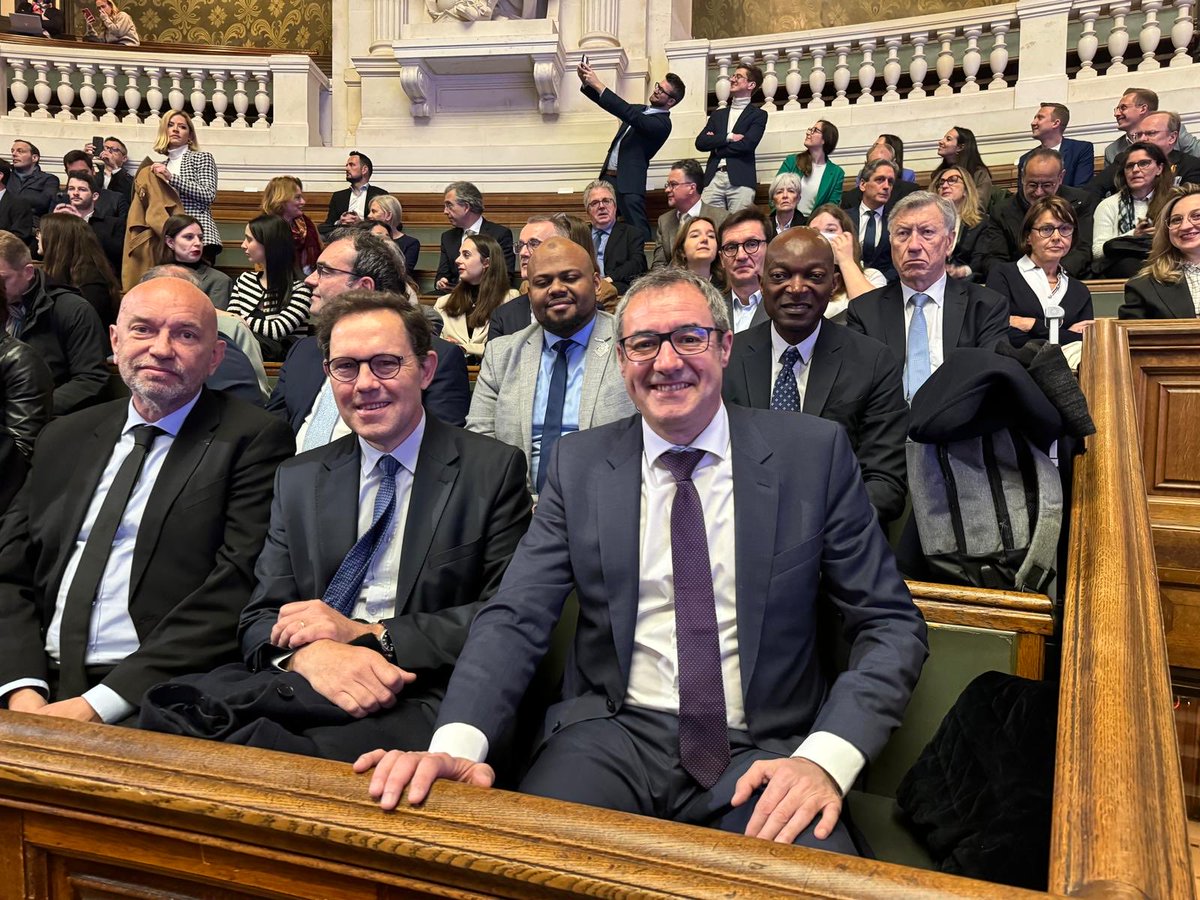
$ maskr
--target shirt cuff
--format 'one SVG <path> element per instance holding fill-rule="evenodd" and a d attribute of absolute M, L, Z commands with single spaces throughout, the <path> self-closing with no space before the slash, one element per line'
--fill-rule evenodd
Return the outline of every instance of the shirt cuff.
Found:
<path fill-rule="evenodd" d="M 835 734 L 828 732 L 814 732 L 807 737 L 792 755 L 809 760 L 822 768 L 837 784 L 843 796 L 850 790 L 866 762 L 866 758 L 854 745 Z"/>
<path fill-rule="evenodd" d="M 100 684 L 83 693 L 82 697 L 95 711 L 102 721 L 108 724 L 112 724 L 128 717 L 134 713 L 137 708 L 129 703 L 112 689 L 104 685 Z"/>
<path fill-rule="evenodd" d="M 480 764 L 488 757 L 489 743 L 485 734 L 477 728 L 465 723 L 449 723 L 438 728 L 433 735 L 429 747 L 430 753 L 446 753 L 452 756 L 467 759 Z"/>
<path fill-rule="evenodd" d="M 18 690 L 24 688 L 33 688 L 39 690 L 48 700 L 49 694 L 49 688 L 48 683 L 43 680 L 35 678 L 25 678 L 12 681 L 0 687 L 0 695 L 6 707 L 9 695 Z"/>

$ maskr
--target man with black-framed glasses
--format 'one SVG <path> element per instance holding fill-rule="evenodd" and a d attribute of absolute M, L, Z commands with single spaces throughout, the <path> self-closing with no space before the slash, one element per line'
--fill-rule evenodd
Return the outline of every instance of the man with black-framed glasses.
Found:
<path fill-rule="evenodd" d="M 421 393 L 431 382 L 438 364 L 427 319 L 402 294 L 358 289 L 327 298 L 317 320 L 317 336 L 338 412 L 354 433 L 286 462 L 278 471 L 268 541 L 255 566 L 257 586 L 240 619 L 239 638 L 244 661 L 150 691 L 140 725 L 157 730 L 332 759 L 350 760 L 383 740 L 413 748 L 427 746 L 443 691 L 476 611 L 494 592 L 531 515 L 522 451 L 438 421 L 424 412 Z"/>
<path fill-rule="evenodd" d="M 733 331 L 738 333 L 769 320 L 762 303 L 761 278 L 766 249 L 769 224 L 765 215 L 755 207 L 747 207 L 731 214 L 719 226 L 717 237 L 721 265 L 724 271 L 729 293 L 727 299 Z"/>
<path fill-rule="evenodd" d="M 618 210 L 623 219 L 641 233 L 643 242 L 651 240 L 651 231 L 645 209 L 645 196 L 649 163 L 671 134 L 670 109 L 685 99 L 685 84 L 676 74 L 669 73 L 651 89 L 647 104 L 630 104 L 606 87 L 590 65 L 582 61 L 577 70 L 583 94 L 607 112 L 621 120 L 622 124 L 609 146 L 598 178 L 616 186 Z"/>
<path fill-rule="evenodd" d="M 711 115 L 695 141 L 696 150 L 710 152 L 705 174 L 704 202 L 732 212 L 753 204 L 758 181 L 755 151 L 764 134 L 767 122 L 767 111 L 750 103 L 752 96 L 763 80 L 762 69 L 752 65 L 738 65 L 729 79 L 730 94 L 728 104 Z"/>

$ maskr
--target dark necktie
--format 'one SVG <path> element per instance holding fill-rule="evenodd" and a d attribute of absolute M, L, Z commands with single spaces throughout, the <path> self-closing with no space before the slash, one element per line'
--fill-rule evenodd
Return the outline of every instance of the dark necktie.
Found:
<path fill-rule="evenodd" d="M 671 535 L 679 695 L 679 748 L 682 767 L 705 789 L 711 788 L 728 766 L 730 759 L 725 701 L 711 568 L 703 509 L 691 474 L 705 452 L 700 450 L 683 450 L 664 453 L 660 458 L 677 483 L 671 511 Z"/>
<path fill-rule="evenodd" d="M 557 354 L 553 367 L 547 398 L 540 445 L 538 473 L 536 483 L 536 490 L 540 494 L 544 486 L 552 453 L 561 436 L 568 378 L 568 353 L 574 341 L 562 338 L 551 347 Z"/>
<path fill-rule="evenodd" d="M 78 696 L 88 689 L 85 667 L 86 653 L 93 607 L 119 527 L 153 441 L 163 430 L 154 425 L 137 425 L 132 430 L 134 445 L 119 467 L 90 531 L 67 594 L 60 629 L 60 675 L 57 699 L 64 699 Z"/>
<path fill-rule="evenodd" d="M 877 229 L 876 216 L 873 210 L 865 213 L 869 217 L 862 244 L 862 256 L 864 260 L 869 258 L 874 254 L 877 238 Z"/>
<path fill-rule="evenodd" d="M 774 410 L 781 410 L 795 412 L 801 412 L 801 403 L 794 368 L 801 357 L 798 348 L 789 346 L 782 355 L 780 360 L 782 367 L 775 381 L 772 392 L 770 408 Z"/>
<path fill-rule="evenodd" d="M 400 467 L 399 462 L 389 454 L 379 458 L 377 465 L 383 472 L 373 508 L 372 524 L 357 541 L 346 556 L 326 589 L 323 600 L 336 611 L 347 617 L 351 616 L 369 566 L 394 516 L 396 501 L 395 475 Z"/>

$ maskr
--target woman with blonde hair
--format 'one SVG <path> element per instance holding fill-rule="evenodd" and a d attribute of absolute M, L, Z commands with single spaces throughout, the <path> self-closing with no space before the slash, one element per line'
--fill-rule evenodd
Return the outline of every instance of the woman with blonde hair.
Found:
<path fill-rule="evenodd" d="M 482 357 L 488 334 L 490 317 L 496 308 L 517 296 L 517 292 L 510 289 L 503 251 L 493 238 L 481 233 L 463 237 L 456 263 L 460 280 L 451 292 L 438 298 L 434 306 L 442 315 L 444 326 L 441 337 L 460 346 L 468 356 Z"/>
<path fill-rule="evenodd" d="M 368 205 L 367 220 L 382 223 L 387 227 L 389 236 L 403 257 L 409 273 L 416 269 L 420 251 L 420 240 L 405 234 L 403 230 L 403 209 L 400 201 L 390 194 L 382 194 L 371 199 Z"/>
<path fill-rule="evenodd" d="M 1137 275 L 1126 283 L 1124 301 L 1118 312 L 1120 319 L 1149 319 L 1190 318 L 1200 315 L 1200 185 L 1186 184 L 1171 191 L 1159 215 L 1147 264 Z"/>
<path fill-rule="evenodd" d="M 200 150 L 191 118 L 184 113 L 176 111 L 162 117 L 153 151 L 167 156 L 166 162 L 155 163 L 150 167 L 153 173 L 178 193 L 186 213 L 201 222 L 207 261 L 212 263 L 221 249 L 221 239 L 212 216 L 211 207 L 216 197 L 218 185 L 218 170 L 212 154 Z"/>
<path fill-rule="evenodd" d="M 42 267 L 47 280 L 60 285 L 70 285 L 95 308 L 103 324 L 107 326 L 115 322 L 122 294 L 121 287 L 103 250 L 91 226 L 80 217 L 69 213 L 53 213 L 42 216 L 39 222 L 38 245 L 43 260 Z"/>
<path fill-rule="evenodd" d="M 833 203 L 823 205 L 813 210 L 809 223 L 810 227 L 820 232 L 830 243 L 838 272 L 839 282 L 826 309 L 825 317 L 840 323 L 845 322 L 845 313 L 850 301 L 877 288 L 885 286 L 887 282 L 882 273 L 873 268 L 863 268 L 861 260 L 861 245 L 853 222 L 848 213 Z"/>
<path fill-rule="evenodd" d="M 89 30 L 103 42 L 131 46 L 140 46 L 140 38 L 132 18 L 128 13 L 118 11 L 112 0 L 96 0 L 96 8 L 100 18 L 100 25 L 97 25 L 89 10 L 85 15 Z"/>
<path fill-rule="evenodd" d="M 953 203 L 958 216 L 954 243 L 946 270 L 951 277 L 983 283 L 994 263 L 1005 258 L 1006 247 L 1003 235 L 982 208 L 975 180 L 964 167 L 950 166 L 939 170 L 932 180 L 929 191 Z"/>
<path fill-rule="evenodd" d="M 322 250 L 321 242 L 315 225 L 304 212 L 305 204 L 302 182 L 294 176 L 285 175 L 272 178 L 264 189 L 261 207 L 264 214 L 280 216 L 289 226 L 295 247 L 297 267 L 306 275 L 311 273 Z"/>
<path fill-rule="evenodd" d="M 686 227 L 678 230 L 671 251 L 670 264 L 676 267 L 686 269 L 724 290 L 725 282 L 717 245 L 717 225 L 710 217 L 698 216 L 691 219 Z"/>

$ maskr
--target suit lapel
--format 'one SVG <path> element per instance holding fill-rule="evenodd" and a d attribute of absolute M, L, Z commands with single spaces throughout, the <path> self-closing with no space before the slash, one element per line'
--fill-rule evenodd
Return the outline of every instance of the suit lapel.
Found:
<path fill-rule="evenodd" d="M 517 383 L 517 399 L 519 419 L 519 433 L 527 460 L 531 458 L 533 405 L 537 381 L 539 377 L 544 335 L 544 330 L 540 326 L 533 329 L 520 349 L 520 354 L 515 375 Z"/>
<path fill-rule="evenodd" d="M 837 330 L 838 326 L 823 322 L 815 344 L 813 354 L 809 364 L 808 378 L 802 408 L 803 412 L 813 415 L 821 416 L 842 364 L 840 334 Z"/>
<path fill-rule="evenodd" d="M 749 405 L 754 408 L 769 409 L 773 386 L 771 382 L 771 372 L 773 353 L 769 327 L 764 329 L 751 329 L 738 339 L 753 333 L 753 337 L 745 337 L 747 346 L 745 354 L 742 358 L 743 375 L 746 380 Z"/>
<path fill-rule="evenodd" d="M 595 408 L 607 369 L 614 359 L 612 321 L 608 316 L 598 312 L 585 353 L 583 377 L 581 389 L 578 426 L 582 430 L 592 426 Z"/>
<path fill-rule="evenodd" d="M 1195 318 L 1196 314 L 1188 285 L 1185 278 L 1181 278 L 1178 282 L 1172 285 L 1157 283 L 1151 279 L 1150 284 L 1155 284 L 1161 295 L 1165 306 L 1178 318 Z"/>
<path fill-rule="evenodd" d="M 427 415 L 425 435 L 422 440 L 416 470 L 413 477 L 408 513 L 403 538 L 400 566 L 397 578 L 395 616 L 404 612 L 418 576 L 422 569 L 460 470 L 458 450 L 452 438 L 452 429 Z"/>
<path fill-rule="evenodd" d="M 313 495 L 313 507 L 307 511 L 316 527 L 313 541 L 309 546 L 314 556 L 313 567 L 322 596 L 345 557 L 358 539 L 358 501 L 360 480 L 361 458 L 357 436 L 349 435 L 327 445 L 324 467 L 326 474 L 317 481 Z"/>
<path fill-rule="evenodd" d="M 894 282 L 885 288 L 885 293 L 881 298 L 884 342 L 892 348 L 902 367 L 906 359 L 907 345 L 904 322 L 904 298 L 899 282 Z"/>
<path fill-rule="evenodd" d="M 204 388 L 196 404 L 188 415 L 173 442 L 164 460 L 149 497 L 138 530 L 131 569 L 129 597 L 134 599 L 147 566 L 154 553 L 164 521 L 203 458 L 212 442 L 214 433 L 220 423 L 220 403 L 213 393 Z"/>
<path fill-rule="evenodd" d="M 590 485 L 594 495 L 599 535 L 599 553 L 609 607 L 609 616 L 622 682 L 628 683 L 639 594 L 639 524 L 641 504 L 642 462 L 642 421 L 640 415 L 631 418 L 606 460 L 607 467 L 600 467 Z"/>
<path fill-rule="evenodd" d="M 779 499 L 777 474 L 766 463 L 773 454 L 746 411 L 728 405 L 732 450 L 732 463 L 735 497 L 736 602 L 740 669 L 742 677 L 743 697 L 748 697 L 760 645 L 774 551 Z"/>
<path fill-rule="evenodd" d="M 943 327 L 943 354 L 959 346 L 959 338 L 963 328 L 967 306 L 967 293 L 964 286 L 956 279 L 947 278 L 944 296 Z"/>

